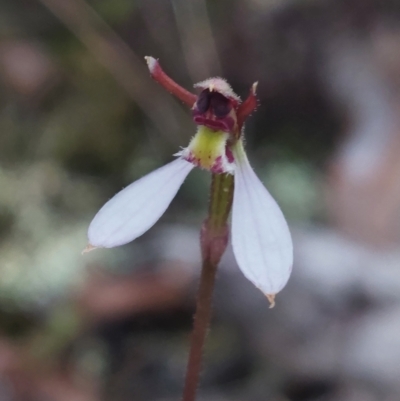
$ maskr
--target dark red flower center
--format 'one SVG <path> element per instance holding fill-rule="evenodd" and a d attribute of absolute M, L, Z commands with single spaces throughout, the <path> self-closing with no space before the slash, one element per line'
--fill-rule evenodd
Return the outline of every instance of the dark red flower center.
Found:
<path fill-rule="evenodd" d="M 203 125 L 214 130 L 221 130 L 227 132 L 232 132 L 235 122 L 235 118 L 231 112 L 234 107 L 231 99 L 228 98 L 218 92 L 210 91 L 209 89 L 205 89 L 199 95 L 193 109 L 193 116 L 194 122 L 198 125 Z"/>
<path fill-rule="evenodd" d="M 210 110 L 217 118 L 222 118 L 226 116 L 230 112 L 232 108 L 231 101 L 227 98 L 221 94 L 217 92 L 211 92 L 207 89 L 201 92 L 197 100 L 196 104 L 196 108 L 199 114 L 203 114 Z"/>

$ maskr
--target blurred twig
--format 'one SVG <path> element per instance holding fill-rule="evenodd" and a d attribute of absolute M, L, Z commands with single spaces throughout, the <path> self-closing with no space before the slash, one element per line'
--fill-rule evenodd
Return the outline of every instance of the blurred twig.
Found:
<path fill-rule="evenodd" d="M 204 0 L 195 0 L 191 1 L 183 0 L 172 0 L 173 8 L 181 40 L 184 55 L 191 79 L 195 82 L 205 79 L 209 77 L 221 74 L 221 69 L 219 61 L 218 54 L 213 36 L 205 2 Z"/>
<path fill-rule="evenodd" d="M 169 142 L 175 145 L 182 143 L 184 128 L 188 123 L 190 119 L 179 107 L 170 100 L 168 96 L 156 87 L 152 86 L 145 62 L 140 59 L 132 50 L 84 0 L 38 0 L 44 5 L 55 15 L 60 19 L 63 24 L 77 36 L 80 40 L 93 54 L 101 64 L 109 70 L 116 80 L 142 110 Z"/>

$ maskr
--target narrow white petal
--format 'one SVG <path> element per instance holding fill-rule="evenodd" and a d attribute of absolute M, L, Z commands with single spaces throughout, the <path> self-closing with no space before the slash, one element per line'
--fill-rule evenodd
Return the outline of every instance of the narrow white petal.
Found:
<path fill-rule="evenodd" d="M 154 171 L 131 184 L 116 195 L 103 206 L 94 218 L 89 227 L 88 234 L 89 242 L 92 246 L 109 248 L 125 244 L 137 238 L 153 226 L 166 210 L 185 179 L 194 166 L 183 159 L 177 159 L 172 162 Z"/>
<path fill-rule="evenodd" d="M 252 169 L 243 148 L 242 142 L 238 142 L 234 152 L 236 162 L 234 196 L 232 214 L 232 240 L 233 250 L 240 269 L 251 282 L 266 294 L 275 294 L 283 288 L 288 280 L 292 269 L 293 257 L 293 248 L 291 236 L 285 219 L 279 207 Z"/>

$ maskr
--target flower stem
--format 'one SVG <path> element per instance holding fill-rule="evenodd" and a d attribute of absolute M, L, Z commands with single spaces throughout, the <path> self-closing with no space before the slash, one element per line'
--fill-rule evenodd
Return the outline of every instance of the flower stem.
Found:
<path fill-rule="evenodd" d="M 208 261 L 203 261 L 200 283 L 197 298 L 196 311 L 191 339 L 191 345 L 183 395 L 183 401 L 195 401 L 199 378 L 203 349 L 211 315 L 211 303 L 217 267 Z"/>
<path fill-rule="evenodd" d="M 204 345 L 207 334 L 211 316 L 212 306 L 212 298 L 217 268 L 220 260 L 226 248 L 228 240 L 228 233 L 227 220 L 231 209 L 233 194 L 233 176 L 228 174 L 213 174 L 212 178 L 209 214 L 201 229 L 202 268 L 199 287 L 196 304 L 196 310 L 191 340 L 191 345 L 183 394 L 182 401 L 195 401 L 199 379 Z"/>

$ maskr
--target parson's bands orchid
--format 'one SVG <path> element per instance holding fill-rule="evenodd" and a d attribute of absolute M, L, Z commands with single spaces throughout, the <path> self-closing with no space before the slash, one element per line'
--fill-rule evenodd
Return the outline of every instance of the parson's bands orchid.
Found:
<path fill-rule="evenodd" d="M 243 103 L 223 78 L 211 78 L 194 85 L 201 90 L 199 97 L 180 87 L 163 72 L 157 60 L 151 57 L 146 57 L 151 75 L 157 80 L 163 80 L 163 85 L 192 108 L 193 119 L 197 127 L 197 132 L 187 147 L 176 153 L 177 159 L 145 176 L 122 190 L 104 205 L 91 222 L 88 233 L 89 243 L 88 249 L 100 247 L 109 248 L 125 244 L 140 236 L 155 224 L 170 204 L 189 172 L 196 166 L 216 174 L 234 174 L 234 192 L 232 208 L 232 221 L 231 238 L 234 254 L 240 269 L 250 281 L 267 295 L 274 295 L 284 287 L 290 275 L 293 261 L 293 250 L 290 232 L 281 210 L 254 172 L 249 163 L 243 144 L 244 136 L 243 127 L 244 121 L 256 105 L 256 83 L 252 87 L 249 96 Z"/>

